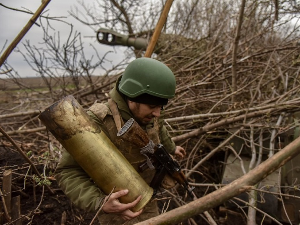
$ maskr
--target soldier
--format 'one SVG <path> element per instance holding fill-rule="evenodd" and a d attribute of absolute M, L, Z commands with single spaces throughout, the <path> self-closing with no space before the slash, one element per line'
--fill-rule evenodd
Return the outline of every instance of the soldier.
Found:
<path fill-rule="evenodd" d="M 89 108 L 88 113 L 95 121 L 137 171 L 139 165 L 145 161 L 145 156 L 140 153 L 140 149 L 136 149 L 131 143 L 125 143 L 117 137 L 117 133 L 125 122 L 133 117 L 138 123 L 147 133 L 150 139 L 156 144 L 161 143 L 170 154 L 183 158 L 187 152 L 181 147 L 175 145 L 163 123 L 162 115 L 164 114 L 163 106 L 167 104 L 168 100 L 174 97 L 176 84 L 174 75 L 170 69 L 164 64 L 154 59 L 148 58 L 140 58 L 131 62 L 127 67 L 123 75 L 117 80 L 116 85 L 109 93 L 111 99 L 106 103 L 95 103 Z M 104 201 L 105 203 L 99 217 L 100 224 L 123 224 L 125 220 L 129 224 L 133 224 L 159 215 L 158 209 L 156 201 L 150 201 L 142 210 L 135 212 L 130 210 L 139 202 L 141 196 L 131 203 L 123 204 L 118 201 L 118 198 L 127 194 L 129 190 L 122 190 L 111 194 L 109 198 L 98 187 L 75 161 L 70 154 L 64 151 L 62 158 L 58 165 L 56 172 L 56 178 L 59 185 L 64 192 L 76 206 L 88 211 L 97 211 Z M 156 171 L 148 169 L 140 173 L 141 176 L 149 185 Z"/>

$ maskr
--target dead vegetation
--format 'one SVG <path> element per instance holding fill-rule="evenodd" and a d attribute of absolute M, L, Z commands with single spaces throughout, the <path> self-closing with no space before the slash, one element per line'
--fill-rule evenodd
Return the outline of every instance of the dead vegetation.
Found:
<path fill-rule="evenodd" d="M 271 7 L 273 3 L 254 1 L 242 7 L 231 7 L 219 1 L 214 1 L 215 7 L 209 4 L 203 5 L 197 1 L 186 3 L 178 3 L 173 5 L 176 15 L 171 16 L 166 34 L 161 35 L 158 44 L 160 51 L 155 57 L 164 62 L 174 71 L 177 82 L 176 96 L 166 107 L 166 125 L 175 142 L 187 149 L 188 155 L 180 164 L 194 187 L 198 197 L 204 196 L 225 185 L 224 175 L 225 167 L 234 163 L 226 161 L 231 154 L 238 163 L 238 169 L 242 174 L 246 174 L 282 149 L 298 136 L 299 124 L 298 112 L 300 103 L 299 56 L 300 51 L 298 28 L 297 24 L 288 24 L 284 17 L 291 11 L 297 11 L 297 5 Z M 26 156 L 22 156 L 12 143 L 1 134 L 0 139 L 0 174 L 2 179 L 4 172 L 12 170 L 12 196 L 21 196 L 21 218 L 24 224 L 88 224 L 94 215 L 82 212 L 72 205 L 56 185 L 53 174 L 61 153 L 61 146 L 46 130 L 38 119 L 38 113 L 61 97 L 71 94 L 87 109 L 95 100 L 106 101 L 116 78 L 120 75 L 110 75 L 111 71 L 107 71 L 106 75 L 93 77 L 89 72 L 96 68 L 91 64 L 62 64 L 70 60 L 70 52 L 75 42 L 71 40 L 63 49 L 51 44 L 47 38 L 44 43 L 54 52 L 64 52 L 58 60 L 61 70 L 65 69 L 66 73 L 62 77 L 54 76 L 42 61 L 35 60 L 36 71 L 41 71 L 41 79 L 44 85 L 38 89 L 29 86 L 23 81 L 18 82 L 18 90 L 1 89 L 0 104 L 0 124 L 5 133 L 11 137 Z M 212 221 L 205 215 L 194 216 L 183 223 L 190 224 L 255 224 L 256 220 L 263 224 L 299 224 L 299 180 L 296 174 L 298 161 L 293 161 L 292 165 L 279 173 L 267 190 L 258 185 L 247 189 L 246 199 L 237 197 L 208 211 Z M 158 199 L 162 213 L 192 201 L 180 188 L 161 192 Z M 269 207 L 265 192 L 277 198 L 275 215 L 267 212 L 263 206 L 257 206 L 264 203 Z M 234 8 L 236 15 L 242 15 L 243 21 L 229 16 Z M 122 24 L 131 35 L 133 28 Z M 114 67 L 116 71 L 122 70 L 124 64 Z M 152 33 L 148 32 L 140 33 L 141 38 Z M 33 170 L 33 165 L 38 169 L 40 177 Z M 209 14 L 209 9 L 212 15 L 218 15 L 218 20 Z M 277 7 L 281 7 L 278 20 Z M 32 50 L 29 54 L 33 59 L 34 55 Z M 6 213 L 2 209 L 3 221 Z M 238 33 L 237 25 L 242 25 Z M 275 192 L 269 188 L 277 188 Z M 75 70 L 76 65 L 81 69 Z M 12 77 L 14 72 L 9 72 Z"/>

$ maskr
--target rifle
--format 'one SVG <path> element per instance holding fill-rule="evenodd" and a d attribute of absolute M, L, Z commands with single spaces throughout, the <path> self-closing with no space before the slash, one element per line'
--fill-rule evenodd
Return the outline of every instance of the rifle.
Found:
<path fill-rule="evenodd" d="M 162 144 L 158 144 L 154 149 L 155 149 L 153 154 L 149 153 L 141 153 L 145 155 L 147 155 L 156 171 L 155 175 L 152 180 L 150 184 L 150 185 L 154 190 L 154 195 L 156 194 L 162 182 L 162 181 L 167 174 L 171 177 L 185 189 L 192 198 L 196 197 L 195 196 L 193 192 L 194 187 L 190 187 L 186 177 L 185 176 L 181 169 L 180 165 L 171 157 Z M 148 158 L 146 162 L 145 162 L 139 167 L 140 171 L 144 171 L 148 166 L 149 168 L 149 163 Z"/>
<path fill-rule="evenodd" d="M 150 185 L 154 190 L 154 195 L 156 194 L 164 178 L 167 174 L 183 187 L 193 199 L 196 196 L 193 192 L 194 187 L 190 187 L 187 179 L 181 169 L 179 164 L 171 157 L 162 144 L 155 145 L 152 140 L 149 139 L 146 133 L 137 123 L 132 117 L 126 122 L 117 135 L 125 139 L 130 141 L 135 144 L 141 149 L 140 153 L 146 156 L 146 161 L 139 166 L 140 171 L 142 172 L 148 168 L 156 170 L 155 174 L 150 184 Z"/>

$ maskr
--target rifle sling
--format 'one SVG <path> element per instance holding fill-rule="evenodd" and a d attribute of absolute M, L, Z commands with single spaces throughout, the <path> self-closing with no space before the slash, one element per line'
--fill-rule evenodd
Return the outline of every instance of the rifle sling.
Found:
<path fill-rule="evenodd" d="M 113 118 L 117 128 L 117 131 L 120 131 L 121 128 L 124 124 L 124 122 L 120 115 L 117 105 L 112 99 L 109 99 L 108 101 L 109 107 L 112 113 Z"/>

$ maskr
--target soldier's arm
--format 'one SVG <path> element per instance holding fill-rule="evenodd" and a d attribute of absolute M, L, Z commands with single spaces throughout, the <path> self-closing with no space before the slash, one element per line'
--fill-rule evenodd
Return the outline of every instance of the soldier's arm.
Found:
<path fill-rule="evenodd" d="M 161 114 L 161 116 L 158 121 L 159 123 L 159 135 L 161 143 L 167 151 L 170 154 L 174 155 L 175 153 L 176 146 L 164 124 L 164 120 L 163 119 L 164 115 L 164 111 L 162 111 Z"/>
<path fill-rule="evenodd" d="M 180 158 L 181 158 L 185 157 L 186 153 L 185 149 L 180 146 L 176 146 L 176 145 L 173 140 L 172 140 L 170 135 L 164 124 L 163 118 L 162 120 L 160 117 L 159 122 L 160 131 L 159 129 L 160 135 L 159 133 L 160 137 L 161 143 L 167 151 L 168 153 L 179 157 Z M 164 115 L 164 112 L 162 112 L 162 115 Z"/>
<path fill-rule="evenodd" d="M 62 158 L 59 163 L 57 167 L 55 177 L 59 185 L 62 190 L 71 201 L 78 207 L 84 210 L 89 211 L 95 211 L 101 206 L 105 196 L 97 186 L 79 165 L 75 161 L 71 155 L 66 151 L 64 151 Z"/>

